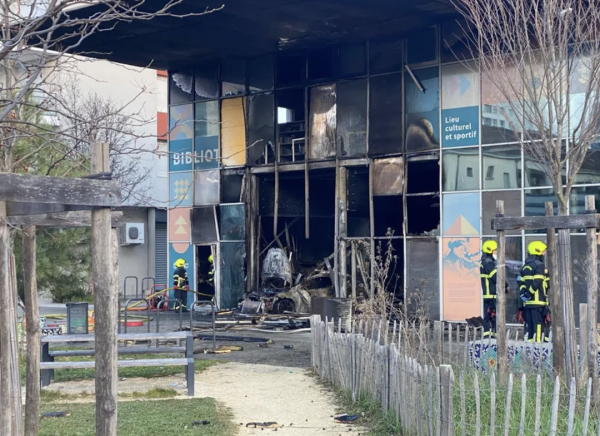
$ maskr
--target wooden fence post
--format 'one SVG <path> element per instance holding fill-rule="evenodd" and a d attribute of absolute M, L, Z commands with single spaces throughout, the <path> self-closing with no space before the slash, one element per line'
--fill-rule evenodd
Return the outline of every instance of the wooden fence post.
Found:
<path fill-rule="evenodd" d="M 598 271 L 597 256 L 598 254 L 596 228 L 588 228 L 586 232 L 587 248 L 587 296 L 588 322 L 586 327 L 580 324 L 580 328 L 587 329 L 587 340 L 588 368 L 589 374 L 585 376 L 591 378 L 592 382 L 592 398 L 594 403 L 597 403 L 599 392 L 598 355 L 597 326 L 598 294 Z M 586 213 L 596 213 L 595 198 L 592 194 L 586 197 Z"/>
<path fill-rule="evenodd" d="M 9 300 L 11 289 L 9 285 L 10 265 L 9 246 L 10 246 L 8 226 L 6 224 L 7 211 L 5 202 L 0 202 L 0 296 L 5 304 L 0 304 L 0 398 L 6 399 L 0 402 L 0 434 L 4 435 L 8 435 L 12 434 L 12 414 L 14 407 L 11 402 L 11 383 L 10 370 L 11 366 L 10 343 L 10 318 L 9 313 L 10 309 Z"/>
<path fill-rule="evenodd" d="M 593 363 L 588 361 L 588 355 L 587 351 L 589 346 L 587 333 L 588 317 L 588 305 L 584 303 L 580 303 L 579 306 L 580 326 L 579 330 L 580 342 L 580 362 L 579 385 L 584 386 L 589 376 L 589 372 L 588 367 Z"/>
<path fill-rule="evenodd" d="M 454 432 L 453 411 L 453 398 L 454 374 L 451 365 L 440 365 L 440 385 L 441 421 L 441 436 L 453 436 Z"/>
<path fill-rule="evenodd" d="M 497 230 L 498 245 L 497 256 L 497 269 L 496 292 L 497 295 L 496 322 L 497 335 L 496 333 L 497 346 L 498 368 L 499 377 L 501 385 L 505 385 L 508 377 L 507 345 L 506 330 L 506 302 L 505 285 L 506 281 L 505 254 L 505 230 Z M 500 217 L 504 216 L 504 203 L 501 199 L 496 201 L 496 217 Z"/>
<path fill-rule="evenodd" d="M 23 272 L 26 328 L 27 348 L 26 371 L 26 383 L 25 428 L 25 436 L 37 436 L 39 431 L 40 395 L 40 341 L 41 333 L 39 317 L 36 265 L 36 226 L 25 226 L 22 232 Z"/>
<path fill-rule="evenodd" d="M 91 247 L 92 251 L 92 277 L 94 292 L 95 332 L 95 360 L 96 374 L 95 378 L 96 400 L 96 436 L 117 436 L 117 332 L 118 298 L 115 288 L 111 244 L 111 213 L 110 208 L 97 208 L 92 211 Z M 110 172 L 109 153 L 108 143 L 92 144 L 91 151 L 91 175 Z"/>
<path fill-rule="evenodd" d="M 558 261 L 557 240 L 554 227 L 546 229 L 547 239 L 548 253 L 546 257 L 546 265 L 549 272 L 551 296 L 549 298 L 552 322 L 551 326 L 552 332 L 553 367 L 555 376 L 565 377 L 565 352 L 563 330 L 563 318 L 562 295 L 559 289 Z M 553 216 L 553 202 L 547 202 L 545 206 L 545 212 L 546 216 Z"/>

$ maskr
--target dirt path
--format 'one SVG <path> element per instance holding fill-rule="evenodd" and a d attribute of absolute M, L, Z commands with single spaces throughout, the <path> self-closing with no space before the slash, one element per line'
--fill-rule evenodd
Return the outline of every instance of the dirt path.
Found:
<path fill-rule="evenodd" d="M 277 430 L 277 434 L 302 436 L 317 435 L 364 434 L 363 430 L 354 425 L 335 424 L 333 417 L 336 413 L 335 402 L 332 394 L 320 385 L 305 369 L 241 363 L 228 363 L 212 367 L 196 377 L 196 396 L 214 398 L 231 409 L 237 424 L 240 424 L 239 435 L 257 435 L 275 431 L 270 429 L 263 430 L 245 427 L 249 422 L 276 421 L 281 427 Z"/>

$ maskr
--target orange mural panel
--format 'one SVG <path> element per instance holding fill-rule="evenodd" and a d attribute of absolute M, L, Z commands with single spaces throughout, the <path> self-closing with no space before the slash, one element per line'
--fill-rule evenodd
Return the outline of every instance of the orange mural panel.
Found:
<path fill-rule="evenodd" d="M 459 237 L 457 238 L 443 238 L 442 262 L 443 266 L 443 319 L 447 321 L 463 321 L 467 318 L 481 316 L 481 308 L 482 302 L 479 272 L 480 252 L 480 239 L 476 237 Z"/>
<path fill-rule="evenodd" d="M 222 164 L 225 166 L 243 166 L 246 162 L 246 140 L 245 111 L 246 103 L 245 98 L 236 98 L 234 99 L 226 99 L 222 101 L 221 112 L 221 148 Z"/>
<path fill-rule="evenodd" d="M 190 242 L 191 240 L 190 208 L 176 208 L 169 210 L 169 214 L 168 237 L 170 242 Z"/>

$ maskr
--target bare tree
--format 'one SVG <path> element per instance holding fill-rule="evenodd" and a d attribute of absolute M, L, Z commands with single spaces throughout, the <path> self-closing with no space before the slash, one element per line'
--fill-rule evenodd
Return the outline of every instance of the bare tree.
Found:
<path fill-rule="evenodd" d="M 578 174 L 586 157 L 598 137 L 600 120 L 600 3 L 595 0 L 503 0 L 499 2 L 480 0 L 452 0 L 467 21 L 466 31 L 472 53 L 479 62 L 482 79 L 492 85 L 501 101 L 500 112 L 513 131 L 518 132 L 517 139 L 526 156 L 543 170 L 553 188 L 558 204 L 559 215 L 568 215 L 569 199 Z M 553 322 L 559 326 L 564 323 L 564 332 L 566 356 L 565 367 L 567 377 L 576 376 L 577 370 L 569 230 L 559 230 L 559 258 L 560 288 L 564 311 L 553 313 Z M 562 356 L 553 356 L 560 366 Z"/>
<path fill-rule="evenodd" d="M 0 0 L 2 15 L 2 27 L 0 35 L 0 172 L 38 172 L 32 162 L 39 166 L 48 165 L 47 174 L 77 176 L 89 174 L 89 164 L 81 163 L 79 151 L 81 145 L 82 155 L 90 141 L 100 138 L 118 143 L 123 130 L 113 130 L 113 126 L 120 124 L 125 113 L 107 104 L 81 104 L 89 109 L 84 116 L 73 117 L 72 107 L 67 105 L 63 96 L 55 92 L 51 85 L 57 72 L 65 69 L 83 41 L 98 31 L 110 31 L 114 26 L 135 21 L 147 21 L 161 17 L 179 17 L 204 15 L 219 9 L 200 9 L 191 13 L 181 7 L 186 0 L 166 0 L 154 10 L 145 0 Z M 21 392 L 17 381 L 9 385 L 8 369 L 20 367 L 9 353 L 1 353 L 0 358 L 0 378 L 3 382 L 2 391 Z M 97 418 L 103 422 L 97 434 L 116 435 L 116 408 L 105 409 L 103 404 L 97 404 Z M 9 400 L 0 405 L 0 433 L 20 436 L 18 428 L 4 417 L 18 409 Z M 0 298 L 7 302 L 16 290 L 8 286 L 1 286 Z M 10 350 L 12 338 L 6 335 L 0 335 L 0 349 Z M 115 171 L 130 173 L 125 161 L 115 162 Z M 56 125 L 48 120 L 49 112 L 54 117 L 73 121 Z M 7 258 L 11 256 L 11 244 L 2 244 Z M 35 428 L 28 425 L 25 432 L 28 436 L 36 434 Z M 28 339 L 29 346 L 38 346 L 36 342 Z M 4 203 L 0 202 L 0 212 L 6 210 Z M 59 173 L 68 167 L 68 174 Z M 140 175 L 137 182 L 144 178 Z M 115 148 L 115 157 L 119 154 Z"/>

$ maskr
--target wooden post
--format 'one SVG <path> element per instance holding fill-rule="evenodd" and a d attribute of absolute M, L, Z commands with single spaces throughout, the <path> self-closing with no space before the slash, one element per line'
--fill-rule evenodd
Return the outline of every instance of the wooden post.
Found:
<path fill-rule="evenodd" d="M 338 200 L 337 204 L 339 225 L 338 229 L 339 247 L 338 260 L 339 268 L 335 273 L 339 272 L 339 289 L 340 297 L 346 298 L 348 294 L 347 289 L 347 209 L 347 168 L 343 167 L 339 167 L 337 180 L 338 188 Z"/>
<path fill-rule="evenodd" d="M 497 232 L 498 245 L 497 256 L 497 269 L 496 292 L 497 296 L 496 321 L 497 335 L 496 333 L 498 364 L 498 370 L 500 382 L 503 386 L 507 382 L 508 376 L 508 372 L 506 326 L 506 302 L 505 285 L 506 281 L 505 254 L 505 231 L 499 229 Z M 504 216 L 504 204 L 502 200 L 496 201 L 496 216 L 500 217 Z"/>
<path fill-rule="evenodd" d="M 92 251 L 92 276 L 94 292 L 95 326 L 95 359 L 96 375 L 95 379 L 96 401 L 96 436 L 117 436 L 117 430 L 117 322 L 118 297 L 115 291 L 111 245 L 111 221 L 110 208 L 97 208 L 92 211 L 91 247 Z M 92 144 L 91 151 L 91 173 L 95 174 L 110 171 L 108 143 Z"/>
<path fill-rule="evenodd" d="M 304 179 L 305 191 L 305 238 L 310 240 L 310 202 L 309 179 L 308 156 L 308 149 L 306 152 L 306 159 L 304 171 L 305 171 L 305 181 Z"/>
<path fill-rule="evenodd" d="M 571 270 L 572 266 L 571 258 L 570 233 L 568 229 L 558 229 L 558 246 L 559 250 L 558 257 L 558 262 L 560 279 L 559 288 L 562 294 L 561 299 L 564 325 L 565 357 L 565 364 L 566 380 L 577 379 L 578 368 L 577 367 L 577 341 L 574 320 L 573 295 L 573 287 Z"/>
<path fill-rule="evenodd" d="M 352 247 L 351 256 L 352 256 L 351 263 L 352 297 L 352 301 L 356 303 L 357 293 L 357 257 L 356 259 L 357 254 L 356 245 L 355 241 L 351 241 L 351 249 Z"/>
<path fill-rule="evenodd" d="M 39 431 L 40 395 L 40 340 L 41 336 L 39 314 L 36 268 L 36 226 L 27 226 L 23 228 L 22 239 L 24 295 L 26 326 L 27 349 L 26 370 L 26 385 L 25 428 L 25 436 L 37 436 Z"/>
<path fill-rule="evenodd" d="M 551 312 L 551 319 L 553 360 L 554 376 L 565 377 L 565 354 L 563 330 L 563 309 L 561 299 L 562 294 L 559 289 L 558 260 L 558 253 L 556 233 L 554 228 L 547 228 L 546 232 L 547 236 L 547 244 L 548 248 L 546 258 L 546 265 L 549 272 L 550 281 L 549 285 L 549 304 Z M 546 202 L 545 207 L 545 212 L 546 216 L 553 216 L 553 202 Z"/>
<path fill-rule="evenodd" d="M 5 303 L 0 305 L 0 398 L 7 399 L 0 402 L 0 434 L 5 435 L 12 435 L 12 417 L 14 406 L 10 401 L 11 395 L 11 384 L 10 371 L 11 366 L 10 319 L 10 306 L 7 302 L 11 301 L 10 295 L 11 289 L 9 286 L 10 263 L 9 248 L 10 245 L 8 228 L 5 221 L 7 216 L 6 202 L 0 202 L 0 299 Z"/>
<path fill-rule="evenodd" d="M 441 436 L 453 436 L 454 432 L 454 425 L 453 418 L 454 414 L 453 407 L 453 398 L 454 376 L 451 365 L 440 365 L 440 385 L 441 383 L 440 392 L 441 414 Z"/>
<path fill-rule="evenodd" d="M 588 346 L 587 328 L 588 322 L 588 305 L 584 303 L 580 303 L 579 308 L 580 324 L 579 333 L 580 341 L 579 339 L 580 359 L 580 376 L 579 385 L 583 387 L 587 383 L 589 371 L 587 366 L 591 363 L 588 361 L 588 352 L 587 354 Z"/>
<path fill-rule="evenodd" d="M 598 297 L 598 269 L 597 258 L 598 254 L 596 228 L 588 228 L 586 232 L 587 248 L 587 297 L 588 321 L 587 326 L 580 324 L 580 329 L 587 329 L 587 341 L 588 367 L 589 375 L 585 375 L 592 380 L 592 396 L 594 403 L 597 403 L 599 392 L 598 357 L 597 323 Z M 595 198 L 592 194 L 586 197 L 586 213 L 596 213 Z M 583 348 L 582 353 L 587 350 Z"/>

